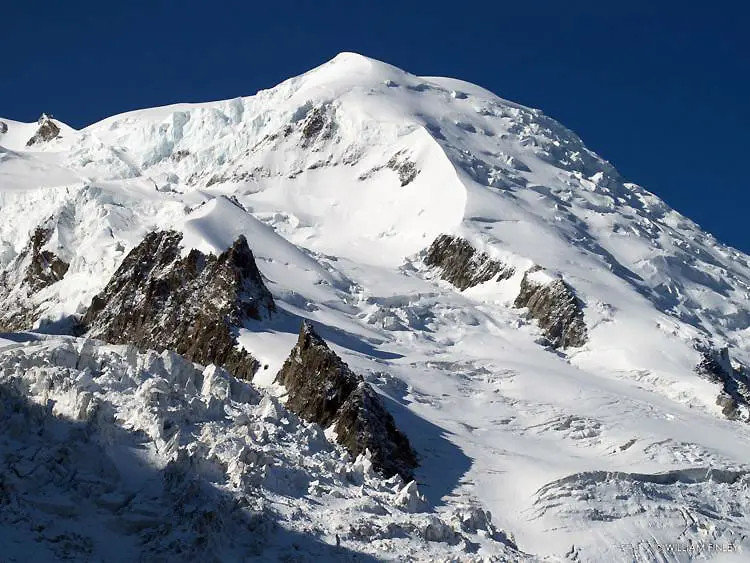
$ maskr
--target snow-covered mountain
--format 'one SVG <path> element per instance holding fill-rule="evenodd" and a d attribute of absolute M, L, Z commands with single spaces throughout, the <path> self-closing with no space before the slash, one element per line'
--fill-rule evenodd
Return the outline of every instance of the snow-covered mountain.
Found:
<path fill-rule="evenodd" d="M 641 187 L 626 181 L 573 133 L 539 111 L 504 100 L 477 86 L 454 79 L 415 76 L 358 54 L 344 53 L 316 69 L 248 98 L 129 111 L 77 131 L 46 115 L 33 125 L 0 118 L 0 331 L 1 457 L 0 539 L 10 560 L 161 560 L 191 555 L 199 560 L 470 560 L 630 561 L 742 560 L 750 546 L 749 461 L 750 257 L 722 243 Z M 306 362 L 299 328 L 307 320 L 332 350 Z M 293 363 L 295 378 L 310 369 L 316 385 L 287 379 Z M 397 465 L 384 463 L 382 452 L 402 457 Z M 391 446 L 373 439 L 387 427 Z M 401 467 L 393 478 L 373 470 Z M 418 460 L 411 477 L 410 447 Z"/>

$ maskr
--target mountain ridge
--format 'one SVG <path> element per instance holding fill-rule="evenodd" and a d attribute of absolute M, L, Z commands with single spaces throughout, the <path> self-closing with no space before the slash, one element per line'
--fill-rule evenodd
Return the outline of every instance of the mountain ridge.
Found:
<path fill-rule="evenodd" d="M 750 503 L 739 482 L 730 484 L 737 506 L 718 493 L 713 481 L 659 478 L 695 467 L 742 472 L 748 463 L 741 446 L 750 443 L 746 419 L 744 365 L 750 365 L 750 264 L 748 256 L 723 244 L 640 186 L 625 181 L 612 165 L 587 149 L 578 136 L 540 111 L 504 100 L 481 88 L 453 79 L 417 76 L 360 55 L 344 53 L 321 66 L 247 98 L 128 111 L 75 132 L 61 124 L 59 136 L 25 147 L 37 127 L 6 120 L 7 132 L 0 134 L 0 261 L 4 295 L 20 291 L 14 266 L 41 225 L 53 234 L 36 248 L 38 256 L 56 256 L 68 266 L 63 275 L 27 298 L 33 317 L 20 329 L 64 333 L 81 318 L 133 250 L 154 231 L 171 231 L 181 238 L 178 262 L 195 252 L 218 257 L 243 235 L 278 312 L 259 322 L 238 323 L 234 342 L 259 362 L 252 383 L 283 402 L 284 390 L 273 380 L 296 343 L 301 322 L 312 321 L 338 357 L 375 390 L 420 457 L 415 486 L 399 490 L 398 507 L 430 506 L 440 515 L 465 502 L 491 510 L 494 524 L 483 524 L 485 533 L 496 525 L 512 533 L 519 548 L 541 558 L 574 553 L 580 561 L 627 558 L 617 546 L 638 545 L 648 529 L 647 549 L 627 560 L 651 561 L 662 545 L 676 540 L 733 542 L 750 528 L 742 513 Z M 449 529 L 436 522 L 427 535 L 454 547 L 462 542 Z M 700 371 L 724 350 L 739 367 Z M 361 541 L 355 550 L 386 555 Z M 372 461 L 355 460 L 366 475 Z M 431 248 L 440 240 L 452 242 L 434 253 Z M 700 511 L 705 502 L 719 518 Z M 502 547 L 481 543 L 488 554 Z"/>

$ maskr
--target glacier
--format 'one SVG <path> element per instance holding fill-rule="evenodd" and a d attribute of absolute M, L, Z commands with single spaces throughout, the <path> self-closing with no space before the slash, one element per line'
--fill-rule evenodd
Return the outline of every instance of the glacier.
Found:
<path fill-rule="evenodd" d="M 76 131 L 59 121 L 57 137 L 27 146 L 41 124 L 0 119 L 0 288 L 0 353 L 4 475 L 0 508 L 4 554 L 17 560 L 170 560 L 182 550 L 202 560 L 252 560 L 637 561 L 743 560 L 750 529 L 748 397 L 737 391 L 731 418 L 716 399 L 742 383 L 750 357 L 750 257 L 724 244 L 642 187 L 628 181 L 569 130 L 544 114 L 457 79 L 417 76 L 355 53 L 342 53 L 321 66 L 247 98 L 128 111 Z M 197 366 L 167 351 L 156 353 L 70 335 L 131 250 L 156 229 L 182 233 L 182 253 L 220 254 L 244 235 L 279 314 L 239 327 L 236 342 L 262 365 L 249 383 L 213 365 Z M 413 484 L 383 479 L 365 455 L 351 460 L 326 430 L 301 420 L 284 408 L 286 389 L 274 381 L 307 319 L 338 355 L 376 390 L 420 457 Z M 552 340 L 548 310 L 517 301 L 529 279 L 540 288 L 566 287 L 579 308 L 586 338 Z M 474 251 L 460 268 L 502 264 L 502 275 L 459 276 L 460 288 L 427 258 L 433 241 L 448 235 Z M 32 236 L 40 227 L 50 232 L 35 254 L 66 264 L 63 276 L 33 287 L 25 282 Z M 728 379 L 722 382 L 696 371 L 705 350 L 725 351 Z"/>

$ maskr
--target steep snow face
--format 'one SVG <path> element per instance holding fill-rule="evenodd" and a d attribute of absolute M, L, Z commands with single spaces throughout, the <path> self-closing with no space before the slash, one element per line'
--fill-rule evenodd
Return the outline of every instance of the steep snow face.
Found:
<path fill-rule="evenodd" d="M 744 304 L 750 283 L 750 269 L 742 255 L 722 245 L 640 187 L 624 182 L 613 168 L 588 150 L 575 135 L 540 112 L 499 99 L 481 88 L 453 79 L 416 77 L 391 66 L 351 53 L 344 53 L 320 67 L 253 96 L 215 103 L 177 105 L 114 116 L 74 134 L 64 158 L 66 169 L 91 179 L 138 178 L 159 190 L 208 190 L 212 193 L 232 193 L 254 212 L 285 213 L 284 222 L 294 222 L 295 240 L 322 252 L 365 262 L 396 266 L 444 232 L 459 232 L 475 242 L 567 275 L 575 288 L 591 301 L 607 303 L 630 332 L 660 339 L 662 335 L 616 311 L 639 306 L 641 300 L 696 327 L 705 335 L 738 347 L 740 335 L 750 324 Z M 607 325 L 610 318 L 591 307 L 590 324 Z M 47 156 L 58 147 L 41 148 Z M 611 337 L 602 330 L 601 344 Z"/>
<path fill-rule="evenodd" d="M 239 197 L 254 194 L 249 200 L 257 210 L 286 211 L 307 226 L 316 228 L 319 249 L 334 254 L 398 266 L 405 255 L 418 251 L 442 230 L 459 225 L 466 194 L 445 154 L 419 118 L 402 108 L 401 99 L 409 100 L 408 94 L 389 99 L 390 89 L 376 62 L 366 62 L 365 67 L 351 73 L 345 56 L 309 73 L 256 96 L 215 105 L 178 106 L 113 118 L 86 129 L 81 147 L 75 151 L 71 166 L 97 166 L 97 159 L 89 155 L 89 139 L 101 139 L 117 149 L 131 167 L 124 175 L 144 174 L 179 190 L 193 187 L 228 188 Z M 390 74 L 410 80 L 408 75 L 394 69 Z"/>
<path fill-rule="evenodd" d="M 576 135 L 540 112 L 496 97 L 482 88 L 455 79 L 419 77 L 360 55 L 345 52 L 326 64 L 248 98 L 148 109 L 115 116 L 76 132 L 61 126 L 60 138 L 25 147 L 39 125 L 8 122 L 0 142 L 0 294 L 22 294 L 14 268 L 36 229 L 44 224 L 52 233 L 41 249 L 69 265 L 62 278 L 23 298 L 35 315 L 32 329 L 60 332 L 85 311 L 127 255 L 152 230 L 174 230 L 183 234 L 184 250 L 218 254 L 244 234 L 280 311 L 271 321 L 241 329 L 236 338 L 263 366 L 253 381 L 283 395 L 273 379 L 295 343 L 301 320 L 312 319 L 333 350 L 379 392 L 421 459 L 416 476 L 428 502 L 440 512 L 480 500 L 529 553 L 582 560 L 654 560 L 668 543 L 709 541 L 747 550 L 746 485 L 748 426 L 725 419 L 716 400 L 723 383 L 694 371 L 705 349 L 727 349 L 732 360 L 750 364 L 750 257 L 722 244 L 646 190 L 623 179 L 612 166 L 587 149 Z M 569 287 L 567 319 L 575 321 L 578 335 L 564 350 L 551 351 L 555 335 L 529 300 L 518 300 L 527 279 L 540 289 L 546 309 L 555 311 L 554 288 Z M 431 266 L 427 250 L 441 234 L 461 238 L 461 255 L 485 273 L 451 272 Z M 401 496 L 404 507 L 421 504 L 410 488 Z M 484 276 L 501 265 L 505 275 Z M 695 469 L 717 476 L 697 479 Z"/>

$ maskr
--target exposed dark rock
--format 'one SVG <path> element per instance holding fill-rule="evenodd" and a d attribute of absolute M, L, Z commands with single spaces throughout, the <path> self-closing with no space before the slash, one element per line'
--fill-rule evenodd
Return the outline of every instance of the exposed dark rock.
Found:
<path fill-rule="evenodd" d="M 222 174 L 216 174 L 210 177 L 206 182 L 205 187 L 209 187 L 215 184 L 228 182 L 239 183 L 261 178 L 268 178 L 272 176 L 271 171 L 267 168 L 258 166 L 249 171 L 242 168 L 238 168 L 230 173 Z"/>
<path fill-rule="evenodd" d="M 313 108 L 307 118 L 303 126 L 302 133 L 305 138 L 310 138 L 314 137 L 320 133 L 325 125 L 324 114 L 320 108 Z"/>
<path fill-rule="evenodd" d="M 407 185 L 413 181 L 420 172 L 415 163 L 407 157 L 403 150 L 391 157 L 387 163 L 386 166 L 397 173 L 402 187 Z"/>
<path fill-rule="evenodd" d="M 583 306 L 570 286 L 560 278 L 546 283 L 537 282 L 529 276 L 542 268 L 536 267 L 525 273 L 521 283 L 521 290 L 514 303 L 515 307 L 528 307 L 530 316 L 537 319 L 546 336 L 553 347 L 582 346 L 587 340 L 587 331 L 584 321 Z M 487 253 L 479 251 L 463 238 L 450 235 L 440 235 L 431 245 L 424 260 L 426 265 L 440 268 L 441 278 L 453 284 L 462 291 L 493 279 L 499 281 L 510 278 L 515 272 L 514 268 L 490 257 Z"/>
<path fill-rule="evenodd" d="M 190 151 L 185 149 L 183 149 L 174 152 L 171 157 L 175 162 L 178 162 L 182 160 L 190 155 Z"/>
<path fill-rule="evenodd" d="M 314 107 L 308 113 L 302 126 L 303 145 L 306 145 L 318 138 L 325 139 L 329 139 L 333 136 L 334 125 L 330 110 L 326 107 Z"/>
<path fill-rule="evenodd" d="M 0 302 L 2 305 L 2 311 L 0 311 L 0 332 L 14 332 L 18 331 L 29 330 L 33 327 L 38 315 L 37 307 L 29 300 L 20 298 L 7 289 L 7 273 L 4 273 L 0 275 Z"/>
<path fill-rule="evenodd" d="M 470 123 L 458 121 L 454 123 L 457 127 L 465 131 L 472 133 L 476 133 L 476 129 L 474 125 Z"/>
<path fill-rule="evenodd" d="M 387 476 L 398 473 L 407 481 L 411 479 L 413 470 L 418 464 L 416 456 L 405 434 L 397 429 L 394 419 L 386 409 L 380 397 L 368 383 L 360 380 L 357 386 L 340 408 L 335 428 L 338 441 L 353 455 L 357 455 L 367 449 L 371 450 L 373 466 Z"/>
<path fill-rule="evenodd" d="M 68 264 L 51 251 L 43 248 L 49 241 L 54 231 L 52 227 L 40 226 L 34 230 L 26 247 L 0 275 L 0 300 L 2 307 L 0 314 L 0 331 L 30 330 L 37 320 L 37 307 L 30 298 L 38 292 L 62 279 L 69 268 Z M 51 224 L 51 220 L 45 224 Z"/>
<path fill-rule="evenodd" d="M 238 208 L 244 211 L 248 211 L 240 201 L 239 201 L 235 195 L 231 195 L 227 196 L 223 195 L 219 197 L 223 197 Z"/>
<path fill-rule="evenodd" d="M 310 114 L 302 127 L 302 134 L 306 139 L 310 139 L 322 131 L 326 121 L 323 118 L 323 112 L 318 108 L 314 108 L 310 113 Z"/>
<path fill-rule="evenodd" d="M 399 151 L 391 157 L 385 165 L 376 166 L 364 172 L 359 176 L 359 180 L 362 181 L 370 178 L 376 173 L 386 168 L 390 169 L 397 173 L 402 187 L 407 185 L 413 181 L 420 172 L 415 163 L 411 160 L 405 151 Z"/>
<path fill-rule="evenodd" d="M 720 385 L 722 389 L 715 403 L 722 408 L 722 412 L 727 418 L 735 420 L 742 418 L 744 409 L 746 419 L 750 420 L 747 415 L 750 411 L 750 379 L 747 370 L 744 366 L 733 366 L 730 357 L 728 348 L 724 347 L 719 349 L 707 345 L 700 347 L 701 359 L 695 369 L 696 373 Z"/>
<path fill-rule="evenodd" d="M 36 144 L 49 141 L 57 137 L 60 133 L 60 129 L 58 125 L 54 123 L 51 117 L 43 113 L 38 122 L 39 123 L 39 127 L 34 135 L 27 141 L 26 145 L 27 147 Z"/>
<path fill-rule="evenodd" d="M 7 133 L 8 129 L 8 127 L 6 123 L 2 121 L 0 121 L 0 134 L 2 134 Z"/>
<path fill-rule="evenodd" d="M 407 89 L 418 92 L 422 92 L 429 91 L 431 88 L 428 84 L 422 83 L 414 85 L 410 84 L 406 86 L 408 88 Z"/>
<path fill-rule="evenodd" d="M 157 231 L 148 234 L 143 241 L 128 254 L 103 291 L 94 298 L 81 323 L 81 328 L 88 336 L 114 343 L 132 343 L 143 349 L 170 349 L 200 364 L 213 363 L 223 367 L 238 377 L 251 379 L 259 364 L 251 355 L 237 347 L 236 331 L 246 320 L 267 318 L 275 311 L 275 304 L 263 281 L 245 237 L 241 235 L 231 247 L 218 256 L 204 254 L 194 249 L 184 258 L 180 257 L 181 233 L 173 231 Z"/>
<path fill-rule="evenodd" d="M 38 227 L 34 232 L 27 248 L 24 252 L 30 254 L 30 262 L 27 266 L 23 282 L 30 288 L 33 293 L 62 279 L 70 266 L 49 250 L 42 250 L 43 246 L 50 240 L 53 230 L 49 228 Z"/>
<path fill-rule="evenodd" d="M 441 235 L 432 243 L 425 258 L 425 265 L 437 267 L 441 270 L 441 278 L 453 284 L 462 291 L 490 280 L 494 277 L 498 281 L 510 278 L 514 273 L 514 269 L 497 260 L 491 258 L 487 253 L 478 251 L 466 240 L 457 236 Z"/>
<path fill-rule="evenodd" d="M 541 270 L 538 266 L 526 272 L 523 277 L 519 294 L 515 299 L 514 306 L 519 308 L 528 307 L 529 315 L 538 321 L 545 335 L 553 347 L 560 348 L 583 346 L 587 339 L 587 329 L 584 321 L 583 306 L 582 302 L 578 299 L 573 290 L 566 282 L 559 278 L 545 283 L 534 279 L 533 274 Z"/>
<path fill-rule="evenodd" d="M 353 457 L 369 449 L 373 466 L 387 476 L 399 474 L 406 480 L 411 480 L 414 467 L 418 465 L 416 456 L 406 436 L 397 429 L 393 417 L 386 409 L 380 397 L 362 377 L 354 374 L 315 331 L 310 323 L 305 321 L 300 331 L 298 342 L 276 377 L 276 381 L 286 386 L 288 393 L 287 408 L 307 420 L 328 427 L 332 425 L 339 441 Z"/>
<path fill-rule="evenodd" d="M 504 155 L 504 162 L 510 167 L 518 171 L 525 172 L 531 172 L 530 168 L 522 161 L 515 157 L 508 155 Z"/>

